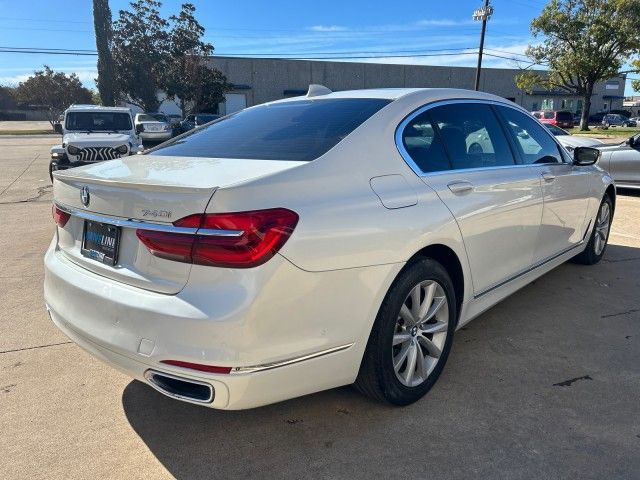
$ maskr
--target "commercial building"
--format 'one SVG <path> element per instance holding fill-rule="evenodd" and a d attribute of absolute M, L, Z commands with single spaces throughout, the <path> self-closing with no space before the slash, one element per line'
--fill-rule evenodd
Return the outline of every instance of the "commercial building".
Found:
<path fill-rule="evenodd" d="M 220 113 L 230 113 L 246 107 L 278 99 L 305 94 L 310 83 L 321 84 L 333 90 L 341 90 L 388 87 L 447 87 L 473 89 L 476 68 L 464 67 L 426 66 L 334 61 L 246 58 L 236 57 L 212 57 L 209 63 L 224 74 L 235 89 L 226 95 L 226 102 L 219 106 Z M 521 71 L 517 69 L 505 69 L 485 68 L 482 73 L 480 89 L 509 99 L 529 110 L 568 110 L 575 113 L 582 110 L 582 100 L 578 97 L 559 91 L 540 90 L 527 94 L 516 87 L 515 78 Z M 626 76 L 620 75 L 597 85 L 592 98 L 591 113 L 622 109 Z"/>

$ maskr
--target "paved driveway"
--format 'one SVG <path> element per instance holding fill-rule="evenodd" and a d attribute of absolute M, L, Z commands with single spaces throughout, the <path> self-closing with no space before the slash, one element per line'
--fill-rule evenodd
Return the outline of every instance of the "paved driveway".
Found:
<path fill-rule="evenodd" d="M 439 382 L 426 398 L 404 409 L 376 404 L 345 387 L 254 410 L 239 412 L 219 412 L 174 401 L 98 362 L 67 340 L 48 320 L 42 300 L 43 255 L 53 233 L 47 165 L 50 139 L 0 138 L 0 433 L 0 477 L 8 479 L 169 478 L 339 478 L 358 479 L 397 478 L 632 479 L 640 477 L 640 196 L 620 195 L 609 249 L 603 262 L 593 267 L 565 264 L 496 306 L 457 333 L 449 362 Z"/>

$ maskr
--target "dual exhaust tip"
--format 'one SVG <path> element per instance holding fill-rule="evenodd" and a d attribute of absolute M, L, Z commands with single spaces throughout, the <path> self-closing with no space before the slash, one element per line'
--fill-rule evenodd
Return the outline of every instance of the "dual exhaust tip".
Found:
<path fill-rule="evenodd" d="M 162 393 L 168 396 L 185 401 L 201 404 L 208 404 L 212 402 L 214 398 L 214 390 L 211 384 L 153 370 L 147 370 L 144 374 L 145 378 L 152 387 Z"/>

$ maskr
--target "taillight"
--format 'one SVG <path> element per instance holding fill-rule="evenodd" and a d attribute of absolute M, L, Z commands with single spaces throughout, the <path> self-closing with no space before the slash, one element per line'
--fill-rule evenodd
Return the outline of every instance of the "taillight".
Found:
<path fill-rule="evenodd" d="M 57 205 L 53 204 L 52 207 L 52 215 L 55 222 L 59 227 L 64 227 L 70 218 L 70 214 L 60 209 Z"/>
<path fill-rule="evenodd" d="M 298 222 L 298 216 L 295 212 L 282 208 L 264 210 L 215 214 L 197 214 L 188 216 L 174 222 L 175 227 L 198 228 L 195 234 L 156 231 L 140 229 L 136 232 L 138 237 L 154 256 L 176 261 L 212 266 L 238 268 L 251 268 L 262 264 L 271 259 L 287 241 Z"/>

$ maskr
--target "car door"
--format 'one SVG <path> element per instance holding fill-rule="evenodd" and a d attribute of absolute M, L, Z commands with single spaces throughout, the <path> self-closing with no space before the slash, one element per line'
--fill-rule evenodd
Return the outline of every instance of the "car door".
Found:
<path fill-rule="evenodd" d="M 491 106 L 482 102 L 454 101 L 447 104 L 421 110 L 404 121 L 399 130 L 398 146 L 405 157 L 426 184 L 435 190 L 455 218 L 462 234 L 472 273 L 474 295 L 479 296 L 530 268 L 538 234 L 543 205 L 540 174 L 536 168 L 516 166 L 512 147 Z"/>
<path fill-rule="evenodd" d="M 636 187 L 640 187 L 640 143 L 636 144 L 636 142 L 640 142 L 640 135 L 632 138 L 634 138 L 633 145 L 625 144 L 613 149 L 606 147 L 603 148 L 603 156 L 608 159 L 607 165 L 601 165 L 608 170 L 615 183 L 621 186 Z"/>
<path fill-rule="evenodd" d="M 586 215 L 589 197 L 591 174 L 591 168 L 574 166 L 550 133 L 532 118 L 513 108 L 500 106 L 496 108 L 507 124 L 516 146 L 518 162 L 522 165 L 528 165 L 536 169 L 542 181 L 544 205 L 539 235 L 534 256 L 534 264 L 540 264 L 578 245 L 584 238 L 588 224 Z"/>

